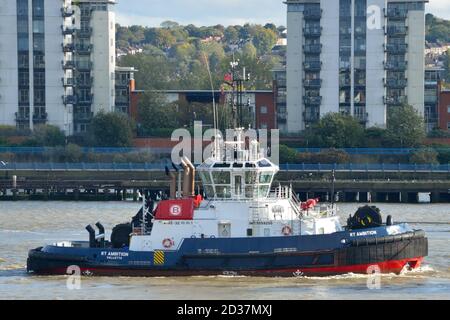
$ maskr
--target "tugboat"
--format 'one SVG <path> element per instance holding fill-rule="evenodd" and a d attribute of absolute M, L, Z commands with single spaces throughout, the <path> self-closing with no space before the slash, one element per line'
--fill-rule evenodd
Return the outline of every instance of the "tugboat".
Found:
<path fill-rule="evenodd" d="M 161 201 L 144 204 L 140 212 L 127 223 L 118 225 L 113 229 L 109 242 L 105 238 L 105 228 L 97 222 L 98 235 L 92 226 L 88 225 L 89 241 L 61 242 L 31 250 L 27 262 L 28 273 L 40 275 L 64 275 L 76 265 L 84 276 L 167 276 L 234 275 L 275 277 L 323 276 L 353 273 L 367 274 L 375 269 L 382 273 L 399 273 L 406 268 L 418 268 L 428 253 L 428 241 L 423 230 L 413 230 L 407 223 L 396 224 L 390 215 L 384 222 L 379 209 L 369 205 L 361 208 L 348 219 L 346 226 L 341 225 L 335 203 L 325 204 L 313 199 L 303 202 L 299 200 L 291 186 L 272 186 L 279 167 L 269 160 L 257 139 L 246 139 L 246 130 L 235 126 L 232 137 L 224 139 L 219 135 L 215 141 L 210 157 L 196 168 L 186 156 L 181 159 L 183 183 L 177 187 L 177 176 L 166 167 L 167 174 L 171 176 L 170 197 Z M 196 195 L 195 190 L 196 172 L 201 179 L 204 192 Z"/>

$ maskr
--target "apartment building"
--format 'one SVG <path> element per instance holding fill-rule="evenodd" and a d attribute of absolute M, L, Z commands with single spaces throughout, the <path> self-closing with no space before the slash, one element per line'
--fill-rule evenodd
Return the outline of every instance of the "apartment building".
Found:
<path fill-rule="evenodd" d="M 354 116 L 365 126 L 386 127 L 388 109 L 407 103 L 413 105 L 420 113 L 424 114 L 424 66 L 425 22 L 424 9 L 426 0 L 287 0 L 287 22 L 288 38 L 287 61 L 287 78 L 286 131 L 294 133 L 304 130 L 317 121 L 326 113 L 337 112 Z"/>
<path fill-rule="evenodd" d="M 94 114 L 102 110 L 113 111 L 115 107 L 115 15 L 113 10 L 114 0 L 1 0 L 0 5 L 0 124 L 32 129 L 38 124 L 50 124 L 58 126 L 68 135 L 78 134 L 86 131 Z"/>

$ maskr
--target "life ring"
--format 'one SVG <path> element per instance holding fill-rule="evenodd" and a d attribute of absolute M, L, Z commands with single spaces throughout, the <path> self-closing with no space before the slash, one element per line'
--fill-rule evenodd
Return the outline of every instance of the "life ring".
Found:
<path fill-rule="evenodd" d="M 164 247 L 164 248 L 168 249 L 172 247 L 173 247 L 174 243 L 174 241 L 168 238 L 166 240 L 165 238 L 162 242 L 162 243 Z"/>
<path fill-rule="evenodd" d="M 286 225 L 286 227 L 285 225 L 282 229 L 282 234 L 286 236 L 288 236 L 292 234 L 292 230 L 291 227 Z"/>

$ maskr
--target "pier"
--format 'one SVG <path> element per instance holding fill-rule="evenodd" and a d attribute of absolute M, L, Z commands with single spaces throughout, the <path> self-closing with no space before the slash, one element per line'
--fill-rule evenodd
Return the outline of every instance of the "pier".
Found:
<path fill-rule="evenodd" d="M 30 164 L 9 164 L 0 169 L 0 201 L 37 200 L 105 201 L 138 201 L 139 192 L 154 193 L 160 192 L 169 193 L 169 180 L 164 171 L 164 164 L 86 164 L 42 163 Z M 408 165 L 377 166 L 357 165 L 347 164 L 345 165 L 281 165 L 282 171 L 277 175 L 275 184 L 292 185 L 301 200 L 318 197 L 323 201 L 331 201 L 331 172 L 335 169 L 335 200 L 339 202 L 362 202 L 418 203 L 423 195 L 432 203 L 450 203 L 450 171 L 447 166 L 432 167 Z M 202 189 L 199 181 L 197 191 Z"/>

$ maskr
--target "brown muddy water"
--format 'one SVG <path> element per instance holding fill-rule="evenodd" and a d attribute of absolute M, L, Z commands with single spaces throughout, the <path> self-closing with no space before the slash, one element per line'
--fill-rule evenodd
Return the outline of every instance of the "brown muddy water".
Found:
<path fill-rule="evenodd" d="M 420 269 L 400 275 L 382 275 L 379 289 L 369 289 L 367 285 L 369 278 L 364 275 L 349 275 L 321 278 L 261 278 L 220 276 L 216 277 L 151 278 L 82 278 L 80 290 L 68 290 L 66 277 L 39 277 L 27 275 L 25 268 L 28 249 L 63 240 L 86 240 L 88 236 L 84 228 L 87 224 L 101 221 L 109 231 L 116 224 L 126 221 L 138 211 L 139 203 L 107 202 L 23 202 L 9 203 L 1 202 L 0 207 L 0 299 L 159 299 L 260 299 L 399 299 L 450 299 L 450 204 L 436 205 L 425 204 L 415 205 L 393 204 L 379 204 L 385 218 L 390 213 L 396 221 L 410 222 L 414 228 L 425 230 L 429 239 L 429 255 Z M 340 204 L 339 208 L 343 223 L 348 215 L 357 209 L 358 204 Z"/>

